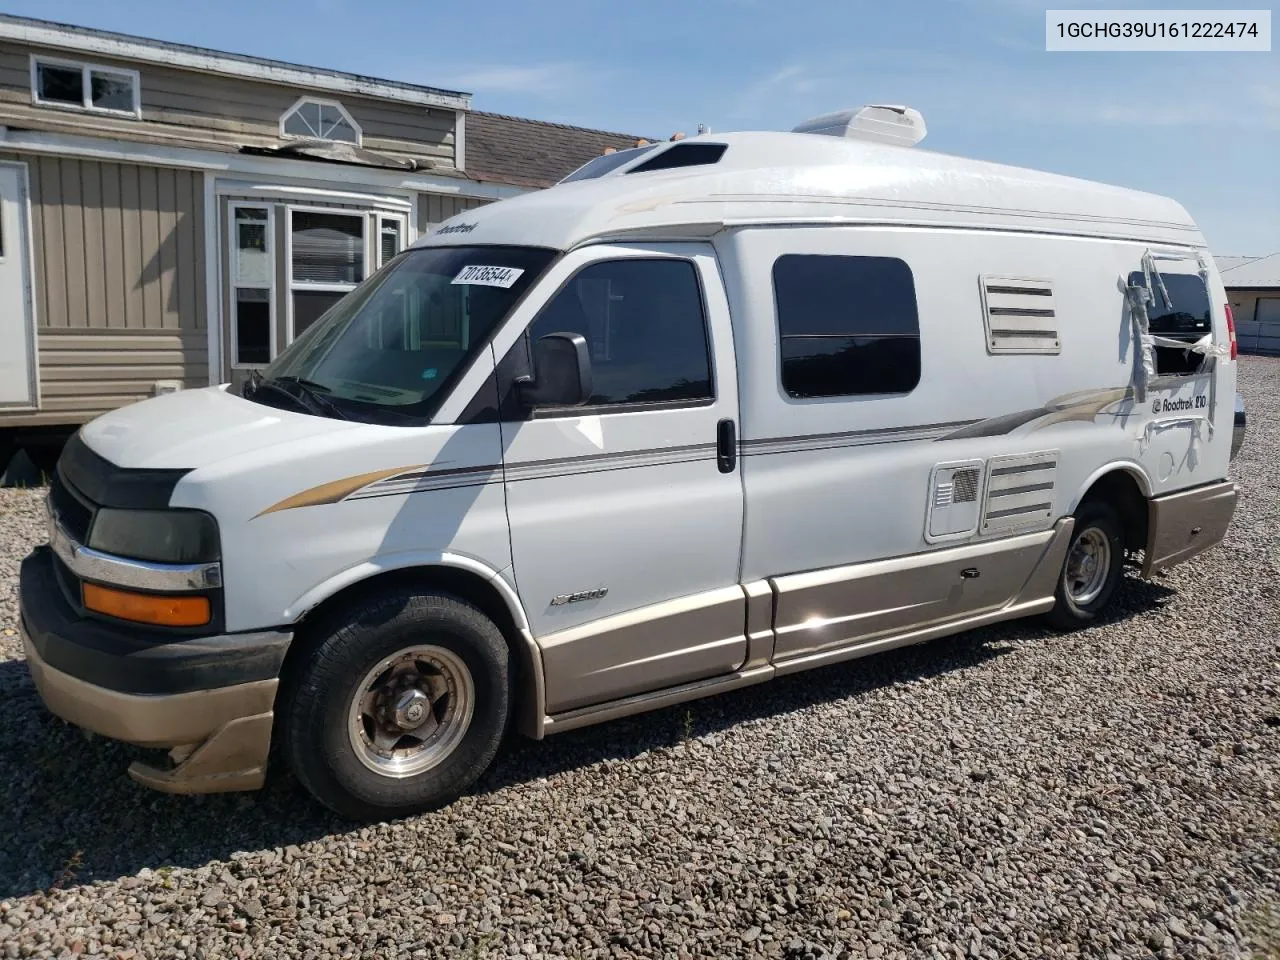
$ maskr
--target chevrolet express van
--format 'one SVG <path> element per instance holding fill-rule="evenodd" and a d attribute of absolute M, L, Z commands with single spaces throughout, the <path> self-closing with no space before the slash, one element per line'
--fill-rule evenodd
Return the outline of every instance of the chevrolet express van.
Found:
<path fill-rule="evenodd" d="M 170 750 L 167 760 L 132 765 L 131 776 L 156 789 L 189 793 L 259 788 L 273 744 L 311 794 L 353 818 L 397 816 L 450 801 L 484 771 L 509 725 L 534 738 L 1013 618 L 1042 614 L 1060 629 L 1088 625 L 1108 609 L 1127 562 L 1148 577 L 1221 541 L 1237 501 L 1228 471 L 1236 413 L 1234 332 L 1223 288 L 1200 231 L 1177 202 L 1138 192 L 914 149 L 924 125 L 915 110 L 878 106 L 820 118 L 791 132 L 708 135 L 600 156 L 553 188 L 469 211 L 443 224 L 365 281 L 249 382 L 160 396 L 99 417 L 66 445 L 49 493 L 49 542 L 21 566 L 21 628 L 33 680 L 52 713 L 111 738 Z"/>

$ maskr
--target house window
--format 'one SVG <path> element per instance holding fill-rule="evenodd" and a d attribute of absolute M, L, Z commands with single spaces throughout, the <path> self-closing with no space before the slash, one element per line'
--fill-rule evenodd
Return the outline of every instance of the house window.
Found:
<path fill-rule="evenodd" d="M 139 90 L 139 74 L 135 71 L 74 62 L 36 58 L 31 59 L 31 77 L 33 102 L 39 105 L 134 117 L 140 117 Z"/>
<path fill-rule="evenodd" d="M 361 129 L 342 105 L 337 102 L 303 98 L 293 105 L 281 118 L 281 137 L 335 141 L 359 145 L 361 141 Z"/>
<path fill-rule="evenodd" d="M 393 258 L 402 249 L 402 241 L 403 223 L 399 218 L 381 217 L 380 221 L 378 244 L 378 267 L 382 266 Z"/>
<path fill-rule="evenodd" d="M 273 309 L 274 266 L 272 242 L 272 215 L 269 207 L 232 206 L 231 301 L 232 312 L 233 366 L 262 366 L 272 360 L 274 336 Z"/>
<path fill-rule="evenodd" d="M 919 383 L 921 369 L 920 334 L 912 271 L 902 259 L 886 257 L 811 255 L 785 255 L 774 261 L 773 276 L 780 342 L 782 386 L 791 397 L 804 398 L 909 393 Z"/>
<path fill-rule="evenodd" d="M 365 237 L 366 215 L 362 213 L 290 209 L 290 287 L 292 310 L 291 337 L 296 338 L 363 280 L 366 274 L 367 247 Z"/>

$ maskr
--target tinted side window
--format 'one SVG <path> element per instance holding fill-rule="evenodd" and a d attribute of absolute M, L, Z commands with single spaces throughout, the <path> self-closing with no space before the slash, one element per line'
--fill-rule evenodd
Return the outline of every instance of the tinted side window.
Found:
<path fill-rule="evenodd" d="M 689 261 L 670 259 L 629 259 L 594 263 L 576 274 L 535 319 L 529 332 L 532 339 L 558 332 L 580 332 L 589 343 L 594 389 L 589 405 L 703 400 L 713 397 L 710 358 L 702 299 L 695 266 Z"/>
<path fill-rule="evenodd" d="M 1152 334 L 1193 343 L 1212 331 L 1211 307 L 1206 287 L 1200 275 L 1161 273 L 1161 278 L 1173 307 L 1168 305 L 1155 288 L 1155 301 L 1148 304 L 1149 329 Z M 1156 374 L 1190 374 L 1199 371 L 1203 356 L 1173 347 L 1155 347 Z M 1132 272 L 1127 280 L 1130 286 L 1141 286 L 1146 283 L 1142 272 Z"/>
<path fill-rule="evenodd" d="M 807 255 L 785 255 L 774 261 L 773 276 L 780 340 L 782 385 L 790 396 L 799 398 L 911 392 L 920 380 L 920 352 L 918 313 L 911 270 L 902 259 L 883 257 Z"/>

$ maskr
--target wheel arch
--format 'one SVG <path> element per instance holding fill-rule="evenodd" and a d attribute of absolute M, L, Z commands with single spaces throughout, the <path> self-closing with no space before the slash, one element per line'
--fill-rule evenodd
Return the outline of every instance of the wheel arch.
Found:
<path fill-rule="evenodd" d="M 1131 461 L 1117 461 L 1105 465 L 1094 471 L 1080 488 L 1072 505 L 1073 511 L 1087 499 L 1102 498 L 1117 508 L 1125 530 L 1125 548 L 1132 551 L 1146 548 L 1149 526 L 1149 502 L 1151 487 L 1149 479 L 1139 465 Z"/>
<path fill-rule="evenodd" d="M 451 594 L 474 605 L 496 624 L 506 641 L 516 664 L 512 717 L 519 732 L 535 739 L 542 739 L 545 713 L 545 688 L 541 653 L 530 632 L 526 615 L 516 592 L 497 570 L 469 557 L 451 554 L 432 554 L 383 558 L 357 565 L 337 575 L 300 597 L 286 612 L 287 619 L 294 623 L 296 633 L 281 670 L 282 680 L 303 661 L 313 644 L 307 629 L 330 612 L 387 586 L 403 586 Z"/>

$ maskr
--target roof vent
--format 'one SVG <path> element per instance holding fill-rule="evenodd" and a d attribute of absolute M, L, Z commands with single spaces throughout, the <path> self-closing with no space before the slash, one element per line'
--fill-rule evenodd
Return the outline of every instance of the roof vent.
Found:
<path fill-rule="evenodd" d="M 921 113 L 915 109 L 899 105 L 868 105 L 858 108 L 827 114 L 809 119 L 795 127 L 792 132 L 818 134 L 906 146 L 911 146 L 920 142 L 926 135 L 926 126 Z"/>
<path fill-rule="evenodd" d="M 681 167 L 707 165 L 718 162 L 727 149 L 727 144 L 720 143 L 689 142 L 677 144 L 625 171 L 629 174 L 641 173 Z"/>

